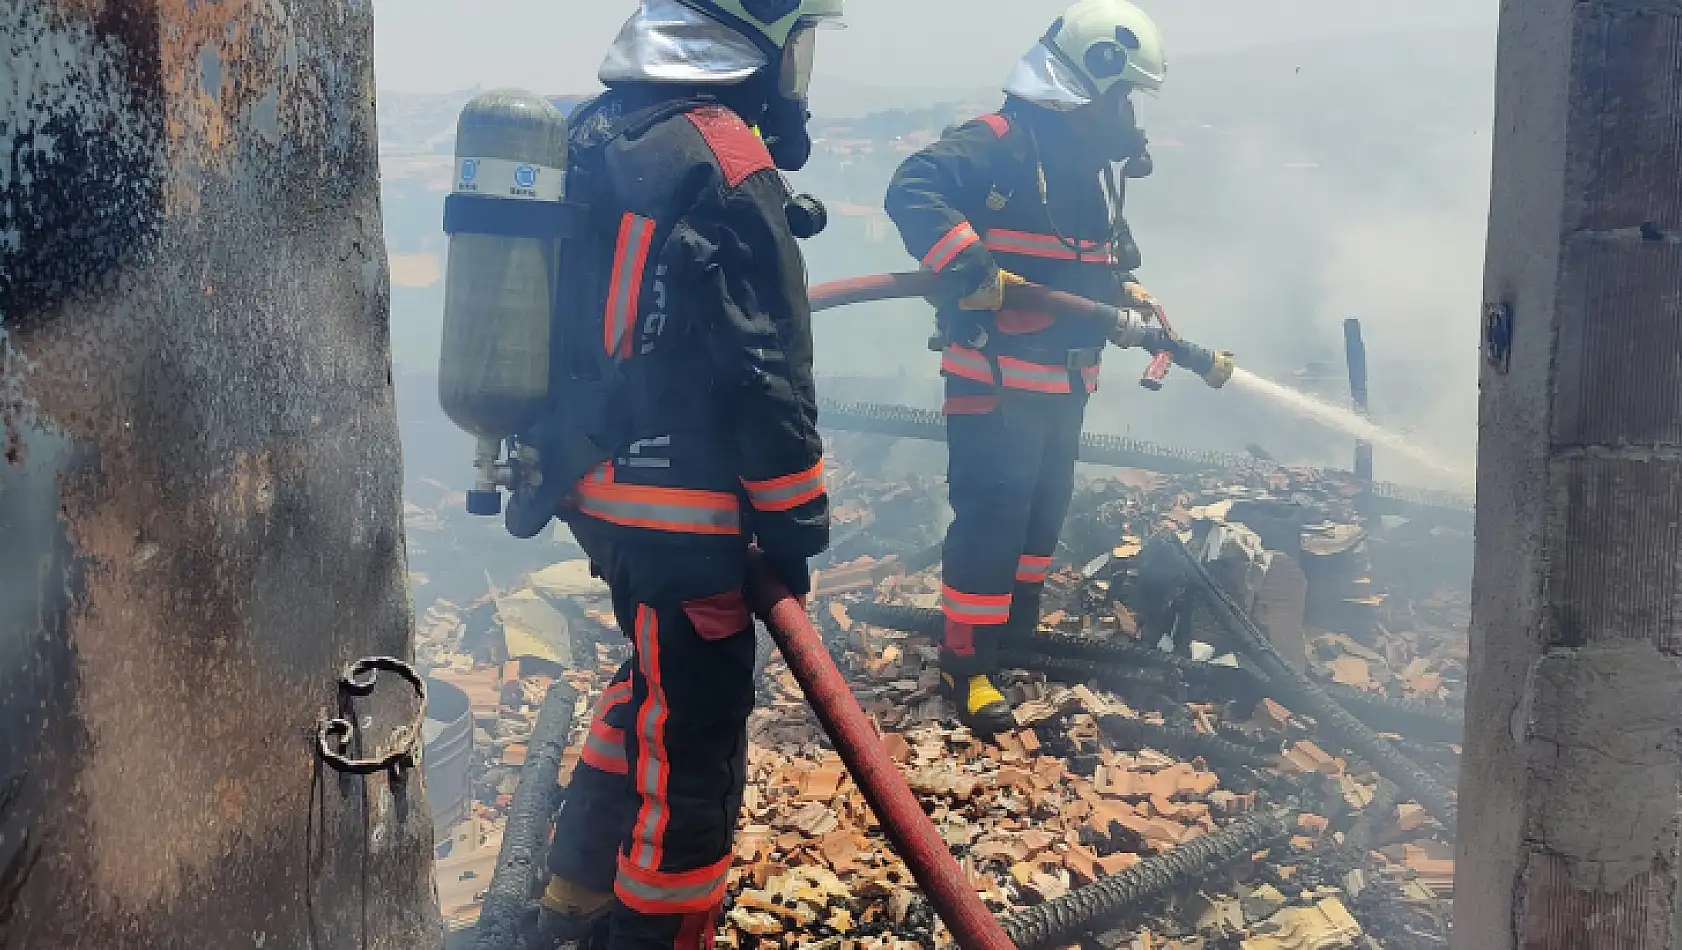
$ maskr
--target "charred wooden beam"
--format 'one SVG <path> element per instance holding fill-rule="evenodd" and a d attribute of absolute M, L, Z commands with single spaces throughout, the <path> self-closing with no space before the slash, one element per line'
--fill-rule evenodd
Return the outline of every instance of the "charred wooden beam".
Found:
<path fill-rule="evenodd" d="M 1281 809 L 1247 817 L 1211 834 L 1199 838 L 1064 896 L 1006 917 L 1001 923 L 1019 950 L 1045 950 L 1066 945 L 1082 935 L 1098 931 L 1128 914 L 1146 909 L 1151 902 L 1185 886 L 1194 885 L 1229 866 L 1289 837 L 1295 824 L 1295 816 Z"/>

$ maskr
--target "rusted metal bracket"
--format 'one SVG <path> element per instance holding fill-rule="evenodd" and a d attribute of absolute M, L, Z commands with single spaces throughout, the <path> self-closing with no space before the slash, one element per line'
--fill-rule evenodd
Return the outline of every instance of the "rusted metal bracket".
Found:
<path fill-rule="evenodd" d="M 411 684 L 419 700 L 415 717 L 410 723 L 394 730 L 386 743 L 377 747 L 373 758 L 352 758 L 347 754 L 358 728 L 353 720 L 343 717 L 324 719 L 319 726 L 317 741 L 319 755 L 330 767 L 339 772 L 364 776 L 389 771 L 394 781 L 402 781 L 418 763 L 422 744 L 427 693 L 424 679 L 410 663 L 391 657 L 366 657 L 347 664 L 340 676 L 340 690 L 351 697 L 364 697 L 373 693 L 380 670 L 395 673 Z"/>

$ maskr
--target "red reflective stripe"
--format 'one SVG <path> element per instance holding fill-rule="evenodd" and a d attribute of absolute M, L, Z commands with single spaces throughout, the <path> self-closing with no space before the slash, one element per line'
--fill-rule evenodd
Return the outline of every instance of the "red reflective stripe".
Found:
<path fill-rule="evenodd" d="M 1018 377 L 1013 377 L 1007 372 L 1005 383 L 1006 388 L 1021 391 L 1052 395 L 1069 394 L 1071 390 L 1066 380 L 1060 384 L 1047 381 Z"/>
<path fill-rule="evenodd" d="M 1010 121 L 1000 114 L 990 114 L 982 116 L 977 120 L 988 126 L 997 138 L 1003 138 L 1008 134 L 1011 128 Z"/>
<path fill-rule="evenodd" d="M 995 382 L 991 367 L 985 357 L 978 351 L 954 344 L 947 347 L 943 356 L 941 371 L 948 375 L 990 384 Z"/>
<path fill-rule="evenodd" d="M 642 799 L 629 849 L 630 864 L 652 870 L 658 868 L 663 858 L 663 837 L 669 818 L 669 757 L 664 746 L 666 720 L 669 714 L 661 676 L 657 614 L 645 605 L 639 605 L 636 614 L 634 639 L 639 667 L 647 683 L 648 693 L 636 717 L 638 753 L 633 784 Z"/>
<path fill-rule="evenodd" d="M 999 362 L 1005 388 L 1053 394 L 1065 394 L 1071 392 L 1069 373 L 1065 367 L 1034 363 L 1010 357 L 1000 357 Z"/>
<path fill-rule="evenodd" d="M 823 496 L 826 492 L 823 461 L 821 459 L 810 468 L 802 472 L 762 481 L 742 480 L 751 502 L 757 510 L 769 512 L 783 512 L 790 511 Z"/>
<path fill-rule="evenodd" d="M 622 754 L 617 757 L 611 757 L 599 752 L 587 743 L 580 755 L 580 761 L 594 769 L 608 774 L 621 776 L 629 774 L 629 764 Z"/>
<path fill-rule="evenodd" d="M 1071 392 L 1070 371 L 1064 366 L 1037 363 L 1002 355 L 998 360 L 1003 388 L 1049 394 L 1067 394 Z M 946 348 L 940 368 L 945 375 L 991 384 L 995 382 L 991 367 L 982 352 L 953 344 Z M 1096 372 L 1087 377 L 1089 389 L 1095 387 Z"/>
<path fill-rule="evenodd" d="M 659 915 L 703 913 L 717 907 L 723 900 L 728 886 L 728 873 L 732 855 L 727 853 L 721 860 L 702 868 L 683 872 L 664 872 L 639 866 L 622 855 L 619 862 L 615 893 L 628 907 L 641 913 Z"/>
<path fill-rule="evenodd" d="M 1111 264 L 1116 263 L 1116 259 L 1108 247 L 1093 241 L 1076 241 L 1074 249 L 1057 236 L 1001 229 L 990 229 L 985 236 L 984 246 L 992 252 L 1061 260 Z"/>
<path fill-rule="evenodd" d="M 678 533 L 727 536 L 740 534 L 740 505 L 735 495 L 722 492 L 617 484 L 610 464 L 604 463 L 575 486 L 575 501 L 579 511 L 594 518 L 618 525 Z"/>
<path fill-rule="evenodd" d="M 980 237 L 968 221 L 964 221 L 953 228 L 932 247 L 922 260 L 924 266 L 936 272 L 943 271 L 964 250 L 980 241 Z"/>
<path fill-rule="evenodd" d="M 998 595 L 973 594 L 960 591 L 948 585 L 943 585 L 943 593 L 947 597 L 962 604 L 980 606 L 1008 606 L 1011 600 L 1011 595 L 1007 593 Z"/>
<path fill-rule="evenodd" d="M 1045 582 L 1049 575 L 1053 558 L 1049 556 L 1024 555 L 1020 558 L 1016 582 L 1033 584 Z"/>
<path fill-rule="evenodd" d="M 949 620 L 977 626 L 989 626 L 1005 623 L 1008 619 L 1012 598 L 1012 594 L 992 595 L 972 594 L 956 590 L 948 585 L 943 585 L 943 610 Z"/>
<path fill-rule="evenodd" d="M 584 741 L 580 757 L 585 764 L 600 771 L 615 775 L 627 775 L 629 769 L 625 754 L 625 734 L 623 729 L 609 725 L 605 718 L 611 711 L 629 701 L 631 697 L 631 684 L 627 681 L 610 686 L 603 694 Z"/>
<path fill-rule="evenodd" d="M 631 696 L 631 685 L 628 681 L 611 685 L 605 690 L 600 698 L 596 715 L 598 719 L 606 714 L 609 710 L 630 700 Z"/>
<path fill-rule="evenodd" d="M 1086 390 L 1088 394 L 1094 393 L 1098 390 L 1101 372 L 1101 366 L 1094 365 L 1086 368 L 1081 372 L 1086 386 Z"/>
<path fill-rule="evenodd" d="M 641 287 L 655 228 L 654 221 L 628 212 L 623 215 L 616 243 L 603 326 L 604 351 L 622 360 L 630 357 L 635 324 L 639 311 Z"/>
<path fill-rule="evenodd" d="M 640 882 L 656 887 L 671 888 L 681 888 L 710 883 L 721 875 L 727 873 L 732 857 L 729 853 L 722 858 L 710 865 L 687 871 L 668 872 L 645 868 L 635 864 L 628 864 L 620 868 L 621 872 Z"/>

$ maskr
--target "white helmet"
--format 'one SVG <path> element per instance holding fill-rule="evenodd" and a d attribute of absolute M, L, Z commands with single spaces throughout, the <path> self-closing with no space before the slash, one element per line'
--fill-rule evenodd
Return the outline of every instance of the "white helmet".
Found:
<path fill-rule="evenodd" d="M 1006 92 L 1051 108 L 1066 111 L 1094 102 L 1119 83 L 1153 94 L 1160 90 L 1168 68 L 1159 29 L 1144 11 L 1126 0 L 1079 0 L 1054 22 L 1040 43 L 1022 60 L 1006 86 Z"/>

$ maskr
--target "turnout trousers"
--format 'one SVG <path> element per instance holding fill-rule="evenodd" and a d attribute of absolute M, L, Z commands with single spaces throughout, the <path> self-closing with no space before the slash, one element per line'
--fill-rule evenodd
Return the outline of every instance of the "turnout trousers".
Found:
<path fill-rule="evenodd" d="M 955 517 L 944 540 L 943 601 L 945 624 L 942 667 L 956 677 L 997 672 L 1000 635 L 1007 630 L 1030 633 L 1038 627 L 1042 595 L 1071 500 L 1087 396 L 1078 393 L 1053 395 L 1003 390 L 989 412 L 953 413 L 948 402 L 949 498 Z"/>
<path fill-rule="evenodd" d="M 633 658 L 621 668 L 596 709 L 556 827 L 548 863 L 554 875 L 617 898 L 608 924 L 610 950 L 694 950 L 711 946 L 724 895 L 746 775 L 746 724 L 754 702 L 755 637 L 744 597 L 746 549 L 731 538 L 709 546 L 682 546 L 580 517 L 573 520 L 574 533 L 610 587 L 617 621 L 633 644 Z"/>

